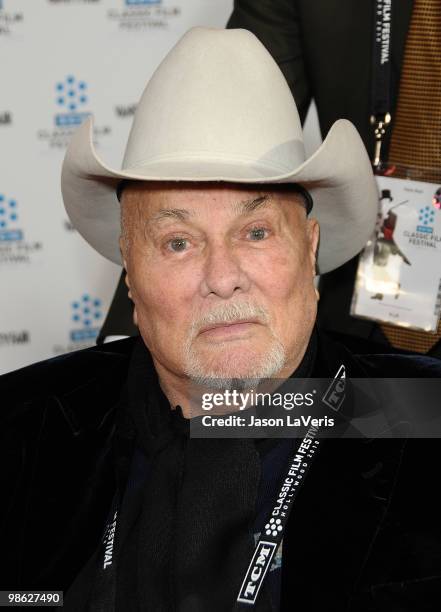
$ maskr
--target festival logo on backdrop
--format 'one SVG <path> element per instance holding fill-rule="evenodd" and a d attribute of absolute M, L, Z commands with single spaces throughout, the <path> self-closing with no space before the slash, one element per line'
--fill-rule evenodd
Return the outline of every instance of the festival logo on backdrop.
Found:
<path fill-rule="evenodd" d="M 18 12 L 8 7 L 13 5 L 9 3 L 14 0 L 0 0 L 0 36 L 6 36 L 10 35 L 14 33 L 16 28 L 20 26 L 24 19 L 24 16 L 22 12 Z"/>
<path fill-rule="evenodd" d="M 0 266 L 4 264 L 16 265 L 17 264 L 28 264 L 32 263 L 34 256 L 42 251 L 42 243 L 39 241 L 33 241 L 25 240 L 25 235 L 20 217 L 18 203 L 16 199 L 0 192 Z"/>
<path fill-rule="evenodd" d="M 59 112 L 54 115 L 54 122 L 57 127 L 64 127 L 79 126 L 91 113 L 86 111 L 88 100 L 88 87 L 86 82 L 82 80 L 77 80 L 74 76 L 70 75 L 63 81 L 56 82 L 56 102 Z"/>
<path fill-rule="evenodd" d="M 74 342 L 82 342 L 96 339 L 100 329 L 99 325 L 102 321 L 102 301 L 98 298 L 92 298 L 89 294 L 85 294 L 78 300 L 71 303 L 71 314 L 72 328 L 70 331 L 70 340 Z"/>
<path fill-rule="evenodd" d="M 148 29 L 167 29 L 181 13 L 181 8 L 171 1 L 165 0 L 120 0 L 120 6 L 108 10 L 108 19 L 117 24 L 120 30 L 133 31 Z"/>
<path fill-rule="evenodd" d="M 67 330 L 67 344 L 55 345 L 53 349 L 55 354 L 61 354 L 88 347 L 94 345 L 103 321 L 103 311 L 102 300 L 87 293 L 85 293 L 78 298 L 72 301 L 69 306 L 69 326 Z"/>
<path fill-rule="evenodd" d="M 85 120 L 92 115 L 90 107 L 89 85 L 85 80 L 78 78 L 73 74 L 70 74 L 65 77 L 54 84 L 53 99 L 55 110 L 52 121 L 53 127 L 47 129 L 43 128 L 38 131 L 37 136 L 38 140 L 47 143 L 48 147 L 52 149 L 65 149 L 68 145 L 74 132 L 81 124 Z M 101 138 L 111 134 L 111 126 L 98 126 L 94 125 L 94 143 L 99 144 Z"/>

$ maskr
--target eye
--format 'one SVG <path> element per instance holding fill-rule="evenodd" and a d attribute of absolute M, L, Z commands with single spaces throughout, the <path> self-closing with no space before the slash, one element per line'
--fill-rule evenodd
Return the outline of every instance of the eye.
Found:
<path fill-rule="evenodd" d="M 181 252 L 185 250 L 188 242 L 187 239 L 178 237 L 170 240 L 169 240 L 167 244 L 169 249 L 175 252 Z"/>
<path fill-rule="evenodd" d="M 268 235 L 268 230 L 262 227 L 255 227 L 251 229 L 250 229 L 248 233 L 248 234 L 253 241 L 259 241 L 265 239 Z"/>

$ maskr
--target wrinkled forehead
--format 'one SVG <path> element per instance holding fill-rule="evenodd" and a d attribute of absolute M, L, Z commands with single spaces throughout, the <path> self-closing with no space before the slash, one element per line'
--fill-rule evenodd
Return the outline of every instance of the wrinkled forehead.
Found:
<path fill-rule="evenodd" d="M 219 197 L 228 200 L 237 207 L 237 212 L 241 212 L 241 205 L 248 212 L 262 203 L 270 201 L 280 201 L 287 200 L 291 202 L 296 202 L 303 206 L 308 215 L 312 207 L 312 198 L 306 189 L 300 185 L 294 183 L 284 184 L 247 184 L 220 182 L 132 181 L 122 181 L 118 187 L 117 194 L 120 202 L 135 201 L 142 205 L 150 203 L 150 209 L 166 205 L 171 208 L 192 202 L 204 202 Z"/>

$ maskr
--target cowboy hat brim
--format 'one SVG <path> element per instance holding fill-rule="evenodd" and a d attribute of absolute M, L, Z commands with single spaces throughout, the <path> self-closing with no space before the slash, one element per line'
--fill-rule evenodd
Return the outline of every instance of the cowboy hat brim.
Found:
<path fill-rule="evenodd" d="M 93 123 L 90 117 L 76 131 L 67 150 L 62 170 L 61 187 L 66 210 L 73 225 L 91 246 L 112 262 L 123 265 L 119 247 L 120 225 L 120 204 L 117 197 L 117 185 L 124 179 L 147 181 L 217 181 L 254 184 L 265 183 L 298 183 L 310 192 L 314 202 L 312 214 L 320 224 L 320 243 L 317 266 L 320 274 L 333 270 L 359 253 L 373 232 L 378 208 L 378 193 L 370 162 L 358 132 L 349 121 L 342 119 L 335 122 L 324 141 L 314 154 L 296 168 L 280 175 L 280 168 L 271 167 L 266 160 L 229 159 L 211 158 L 204 152 L 183 158 L 168 156 L 151 160 L 143 166 L 117 171 L 106 166 L 97 155 L 93 143 Z"/>

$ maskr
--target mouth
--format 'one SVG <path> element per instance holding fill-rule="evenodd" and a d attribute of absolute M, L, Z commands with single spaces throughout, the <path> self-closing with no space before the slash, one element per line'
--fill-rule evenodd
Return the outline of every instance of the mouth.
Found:
<path fill-rule="evenodd" d="M 240 335 L 249 331 L 256 325 L 261 323 L 256 319 L 245 319 L 235 321 L 223 322 L 217 323 L 203 328 L 199 333 L 200 336 L 205 337 L 210 336 L 208 337 L 233 336 Z"/>

